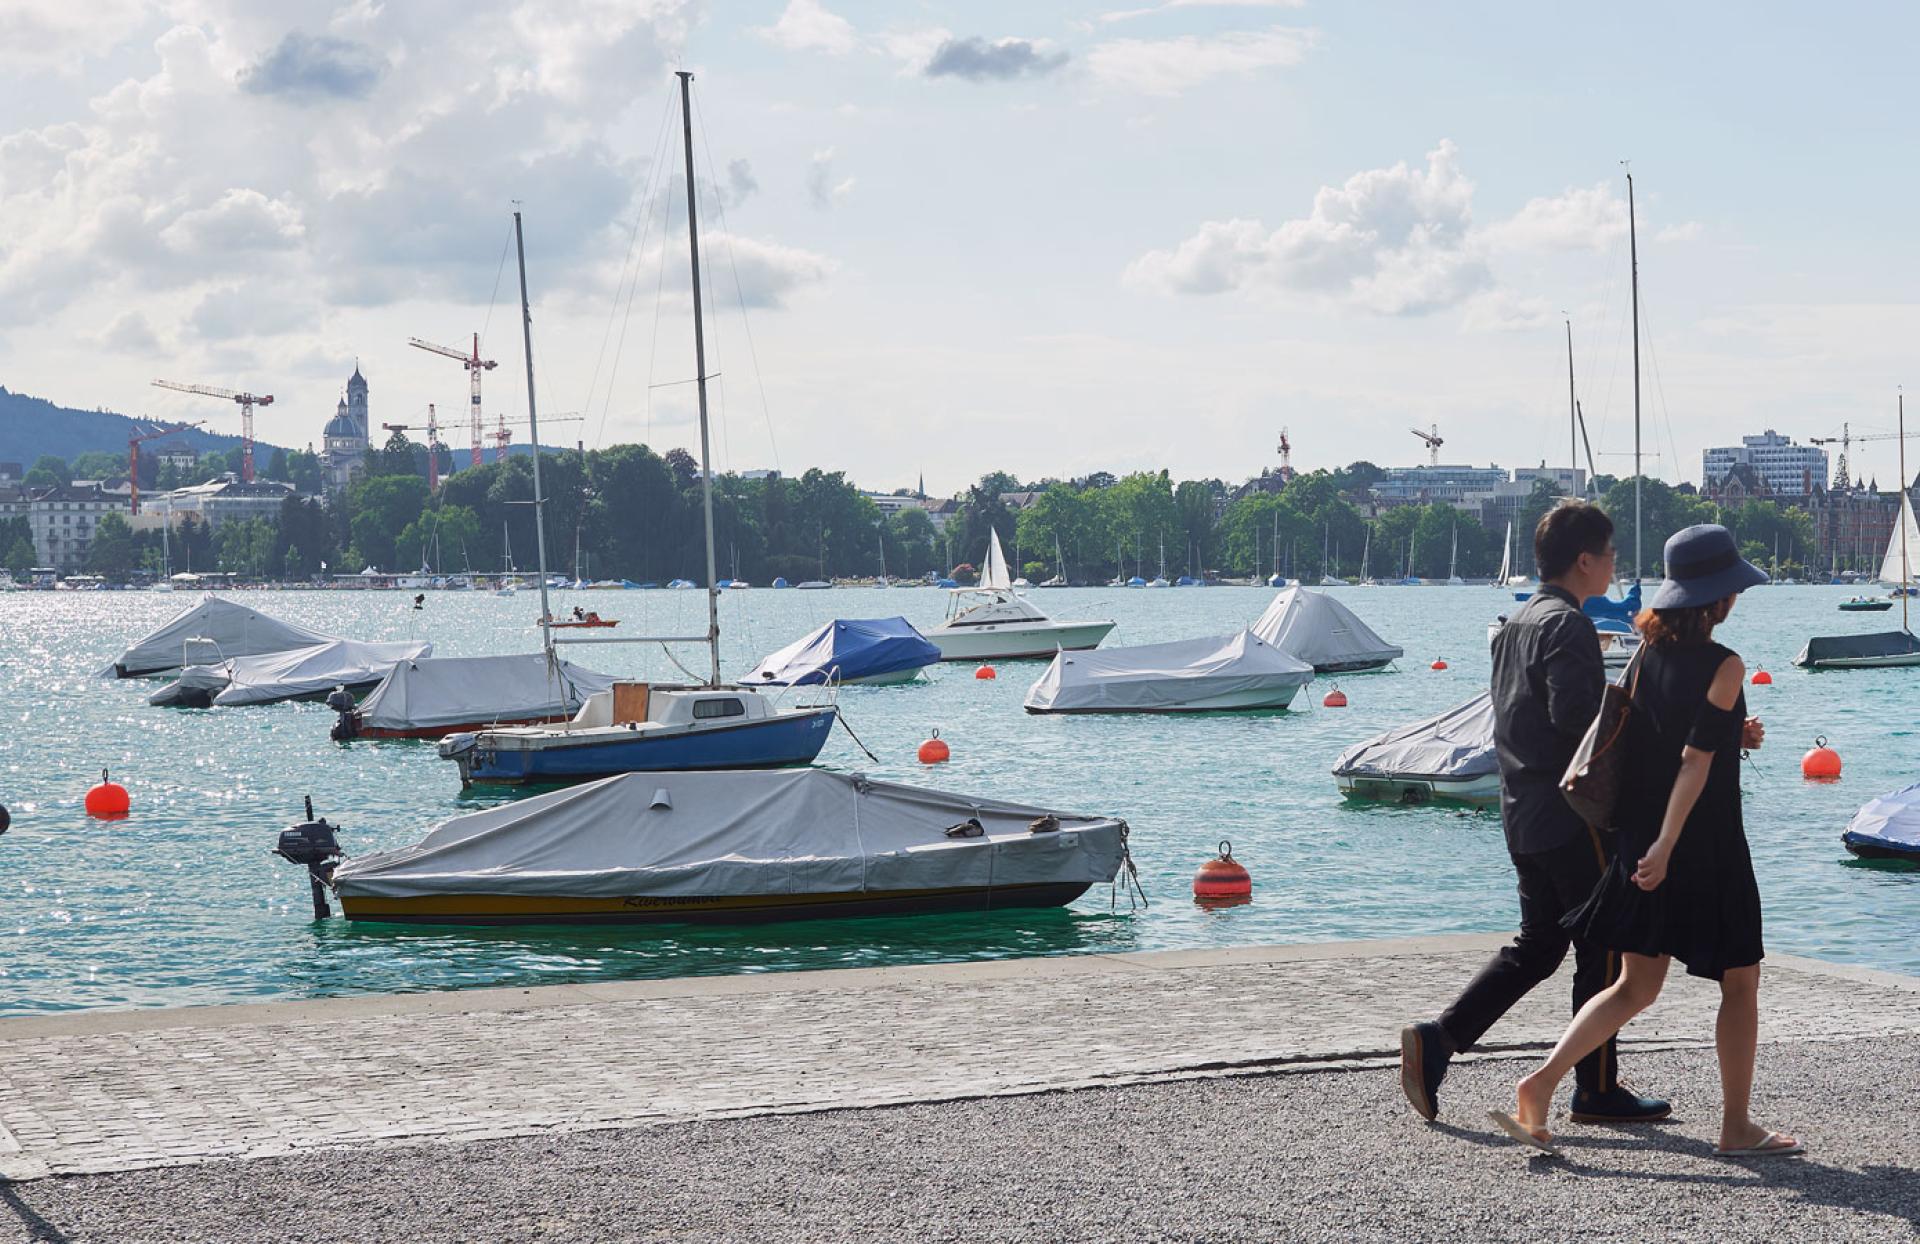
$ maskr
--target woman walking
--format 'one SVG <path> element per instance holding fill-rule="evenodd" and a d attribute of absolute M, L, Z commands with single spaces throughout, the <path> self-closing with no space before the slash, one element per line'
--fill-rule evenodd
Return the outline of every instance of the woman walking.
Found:
<path fill-rule="evenodd" d="M 1746 719 L 1741 658 L 1711 638 L 1743 589 L 1767 582 L 1769 576 L 1740 557 L 1729 531 L 1716 524 L 1678 531 L 1664 546 L 1667 578 L 1637 621 L 1645 642 L 1629 687 L 1633 708 L 1625 734 L 1627 783 L 1619 798 L 1615 858 L 1586 903 L 1565 918 L 1576 934 L 1623 953 L 1622 976 L 1579 1011 L 1544 1066 L 1518 1083 L 1515 1113 L 1489 1112 L 1501 1127 L 1523 1144 L 1555 1154 L 1547 1116 L 1556 1086 L 1579 1059 L 1597 1047 L 1658 998 L 1671 958 L 1679 958 L 1690 974 L 1719 981 L 1723 990 L 1715 1034 L 1723 1093 L 1723 1113 L 1716 1153 L 1735 1157 L 1802 1153 L 1798 1139 L 1757 1125 L 1748 1114 L 1757 1045 L 1759 964 L 1763 954 L 1760 899 L 1742 823 L 1738 768 L 1742 748 L 1758 748 L 1765 733 L 1758 719 Z"/>

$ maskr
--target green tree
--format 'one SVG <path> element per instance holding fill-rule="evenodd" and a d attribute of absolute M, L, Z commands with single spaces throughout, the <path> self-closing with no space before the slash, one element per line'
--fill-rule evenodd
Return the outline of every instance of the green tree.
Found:
<path fill-rule="evenodd" d="M 322 492 L 322 473 L 318 454 L 308 451 L 293 451 L 287 458 L 285 479 L 303 494 L 316 495 Z"/>
<path fill-rule="evenodd" d="M 393 569 L 405 561 L 396 550 L 396 537 L 421 515 L 428 498 L 427 482 L 418 475 L 369 475 L 356 481 L 347 492 L 353 559 L 363 564 Z"/>
<path fill-rule="evenodd" d="M 42 455 L 23 477 L 23 482 L 28 488 L 40 489 L 65 486 L 71 482 L 72 477 L 66 461 L 54 455 Z"/>
<path fill-rule="evenodd" d="M 24 577 L 36 563 L 35 547 L 29 539 L 17 538 L 6 549 L 4 567 L 12 575 L 17 578 Z"/>
<path fill-rule="evenodd" d="M 107 513 L 97 524 L 88 548 L 87 565 L 89 571 L 115 581 L 123 581 L 131 575 L 137 563 L 132 529 L 126 519 L 116 513 Z"/>
<path fill-rule="evenodd" d="M 128 466 L 128 458 L 121 454 L 102 451 L 86 451 L 71 460 L 68 473 L 70 479 L 102 480 L 124 476 Z"/>

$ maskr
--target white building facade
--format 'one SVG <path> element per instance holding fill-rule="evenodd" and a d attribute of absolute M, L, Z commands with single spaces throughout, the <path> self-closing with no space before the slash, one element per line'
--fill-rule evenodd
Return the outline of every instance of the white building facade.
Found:
<path fill-rule="evenodd" d="M 1796 444 L 1789 438 L 1769 428 L 1757 436 L 1743 436 L 1741 446 L 1707 448 L 1703 453 L 1702 490 L 1710 490 L 1720 483 L 1736 465 L 1744 464 L 1752 467 L 1771 493 L 1784 497 L 1804 497 L 1828 484 L 1830 467 L 1828 451 L 1817 446 Z"/>

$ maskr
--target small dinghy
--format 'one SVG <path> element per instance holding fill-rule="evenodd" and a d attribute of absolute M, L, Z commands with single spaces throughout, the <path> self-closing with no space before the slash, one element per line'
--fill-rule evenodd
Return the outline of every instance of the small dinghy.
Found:
<path fill-rule="evenodd" d="M 1920 782 L 1870 801 L 1856 813 L 1843 835 L 1843 842 L 1847 850 L 1860 858 L 1905 860 L 1920 864 Z"/>
<path fill-rule="evenodd" d="M 1314 678 L 1314 667 L 1260 638 L 1249 629 L 1227 636 L 1082 652 L 1061 652 L 1027 694 L 1024 706 L 1029 713 L 1111 713 L 1239 711 L 1287 708 L 1301 687 Z"/>
<path fill-rule="evenodd" d="M 100 672 L 104 676 L 131 678 L 172 672 L 190 665 L 267 655 L 334 642 L 338 638 L 289 623 L 208 593 L 197 603 L 136 642 Z"/>
<path fill-rule="evenodd" d="M 1343 794 L 1357 798 L 1417 804 L 1442 799 L 1478 804 L 1494 804 L 1499 800 L 1500 788 L 1490 691 L 1425 720 L 1381 734 L 1342 752 L 1332 771 Z"/>
<path fill-rule="evenodd" d="M 342 707 L 331 736 L 338 742 L 354 738 L 437 738 L 453 732 L 481 730 L 489 726 L 565 721 L 578 712 L 590 695 L 612 688 L 615 678 L 540 653 L 517 655 L 436 658 L 428 657 L 398 662 L 358 707 Z"/>
<path fill-rule="evenodd" d="M 1855 635 L 1812 637 L 1791 662 L 1797 667 L 1811 669 L 1836 669 L 1920 666 L 1920 639 L 1907 629 L 1888 632 Z"/>
<path fill-rule="evenodd" d="M 1280 591 L 1251 629 L 1258 637 L 1312 666 L 1318 674 L 1348 673 L 1378 670 L 1404 655 L 1402 648 L 1388 643 L 1366 626 L 1347 606 L 1327 594 L 1296 586 Z"/>
<path fill-rule="evenodd" d="M 834 620 L 766 658 L 742 680 L 743 685 L 792 686 L 825 684 L 829 681 L 847 685 L 890 685 L 914 681 L 923 669 L 941 660 L 941 650 L 919 633 L 904 617 Z"/>
<path fill-rule="evenodd" d="M 1892 598 L 1871 598 L 1855 597 L 1840 603 L 1837 607 L 1840 611 L 1853 612 L 1881 612 L 1890 610 L 1894 602 Z"/>
<path fill-rule="evenodd" d="M 382 681 L 396 664 L 432 655 L 432 644 L 423 642 L 370 643 L 350 640 L 335 640 L 318 645 L 269 655 L 241 658 L 183 669 L 178 679 L 148 697 L 150 705 L 192 707 L 261 705 L 296 699 L 320 699 L 342 686 L 350 691 L 367 690 Z"/>
<path fill-rule="evenodd" d="M 1125 821 L 868 780 L 860 774 L 801 771 L 628 774 L 448 819 L 414 845 L 342 861 L 333 826 L 312 820 L 282 833 L 280 855 L 310 868 L 319 909 L 328 884 L 351 920 L 451 924 L 693 922 L 742 923 L 844 916 L 898 915 L 1064 905 L 1131 866 Z"/>

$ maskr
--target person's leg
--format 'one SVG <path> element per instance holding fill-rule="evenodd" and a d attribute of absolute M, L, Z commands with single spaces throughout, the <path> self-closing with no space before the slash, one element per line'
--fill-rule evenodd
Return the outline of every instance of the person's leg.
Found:
<path fill-rule="evenodd" d="M 1579 1060 L 1595 1050 L 1658 997 L 1668 967 L 1669 957 L 1652 957 L 1628 953 L 1622 956 L 1624 967 L 1618 981 L 1590 999 L 1577 1014 L 1543 1066 L 1520 1081 L 1516 1091 L 1517 1107 L 1515 1117 L 1524 1127 L 1544 1131 L 1553 1097 L 1560 1082 Z"/>
<path fill-rule="evenodd" d="M 1585 836 L 1568 851 L 1555 856 L 1556 878 L 1565 908 L 1571 910 L 1588 899 L 1608 865 L 1607 851 L 1598 831 L 1589 828 Z M 1575 939 L 1574 944 L 1575 965 L 1572 982 L 1571 1009 L 1577 1015 L 1592 998 L 1619 979 L 1621 972 L 1621 956 L 1610 948 Z M 1588 1095 L 1611 1092 L 1618 1084 L 1617 1039 L 1612 1036 L 1576 1064 L 1574 1072 L 1577 1089 Z"/>
<path fill-rule="evenodd" d="M 1470 1048 L 1529 991 L 1555 974 L 1570 944 L 1570 935 L 1559 923 L 1564 912 L 1554 871 L 1542 855 L 1514 855 L 1520 905 L 1520 928 L 1513 941 L 1496 952 L 1437 1021 L 1453 1054 Z"/>
<path fill-rule="evenodd" d="M 1758 1020 L 1757 999 L 1760 969 L 1758 964 L 1726 971 L 1722 979 L 1722 999 L 1716 1026 L 1716 1042 L 1723 1093 L 1723 1120 L 1718 1144 L 1723 1149 L 1749 1148 L 1763 1143 L 1770 1131 L 1752 1121 L 1749 1111 L 1756 1056 Z M 1793 1144 L 1794 1137 L 1782 1136 L 1783 1143 Z"/>

